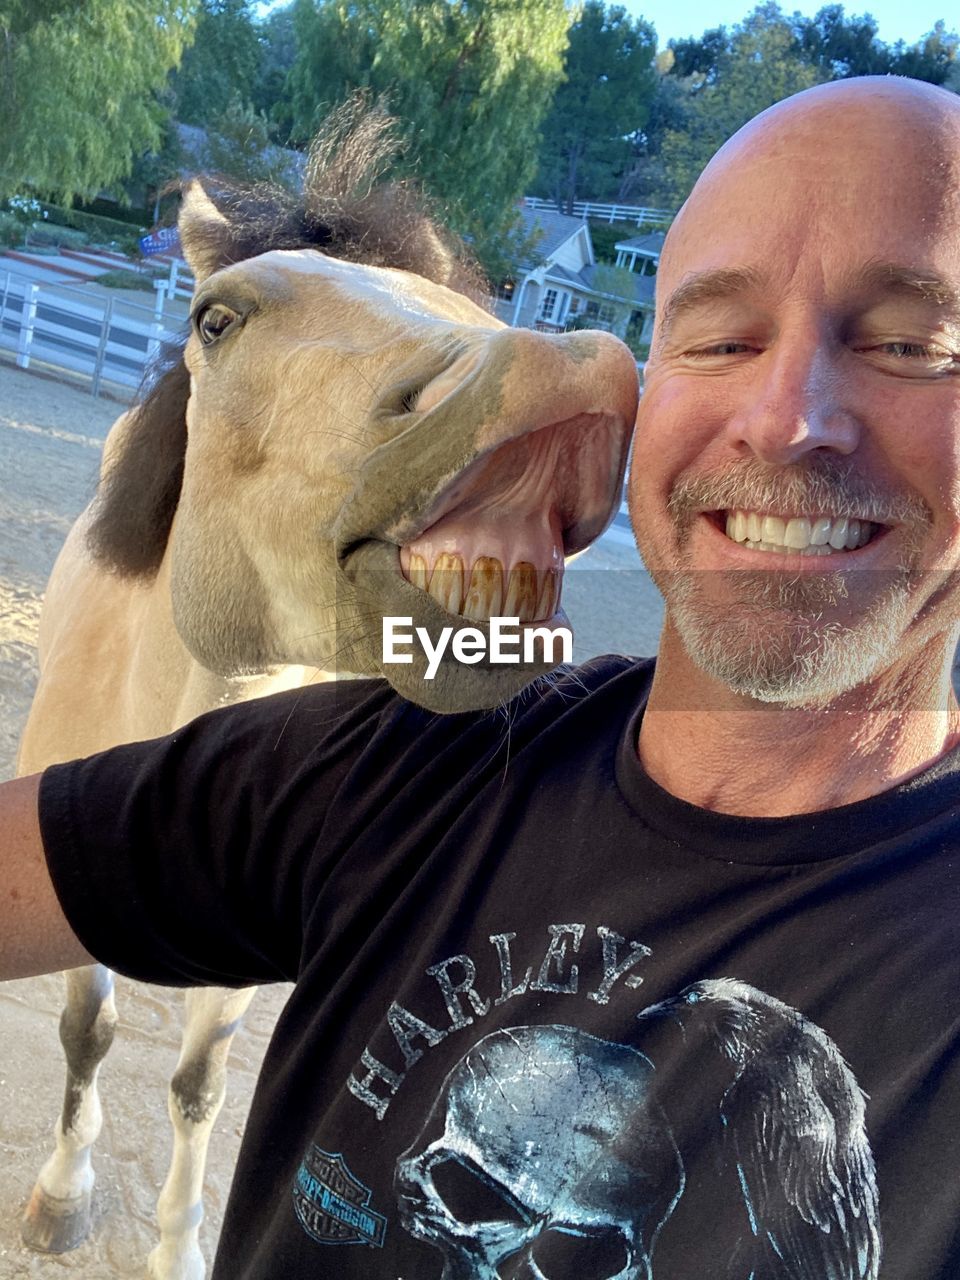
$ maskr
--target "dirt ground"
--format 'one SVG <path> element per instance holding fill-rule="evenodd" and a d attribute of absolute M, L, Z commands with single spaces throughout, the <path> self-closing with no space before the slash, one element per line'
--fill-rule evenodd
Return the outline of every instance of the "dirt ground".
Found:
<path fill-rule="evenodd" d="M 105 1127 L 96 1153 L 95 1234 L 71 1255 L 43 1256 L 27 1252 L 19 1241 L 19 1219 L 38 1170 L 46 1158 L 63 1086 L 63 1070 L 57 1035 L 62 980 L 57 976 L 0 985 L 0 1280 L 53 1280 L 68 1273 L 91 1280 L 145 1276 L 144 1261 L 154 1242 L 153 1207 L 165 1173 L 170 1144 L 166 1114 L 166 1088 L 178 1052 L 180 999 L 175 992 L 118 981 L 119 1032 L 100 1075 Z M 13 776 L 17 739 L 28 709 L 36 675 L 36 635 L 44 584 L 69 525 L 93 494 L 102 440 L 121 407 L 66 385 L 0 364 L 0 779 Z M 574 562 L 563 595 L 578 634 L 577 658 L 604 651 L 653 652 L 660 625 L 660 606 L 632 548 L 604 543 Z M 231 1175 L 256 1074 L 272 1027 L 289 989 L 261 991 L 232 1050 L 227 1101 L 213 1137 L 206 1187 L 203 1241 L 208 1260 L 212 1258 Z"/>

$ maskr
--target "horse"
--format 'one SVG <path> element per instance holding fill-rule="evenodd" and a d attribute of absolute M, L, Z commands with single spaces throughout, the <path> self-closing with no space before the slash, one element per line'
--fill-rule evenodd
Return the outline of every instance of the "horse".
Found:
<path fill-rule="evenodd" d="M 411 188 L 381 177 L 391 135 L 381 113 L 336 116 L 311 153 L 299 195 L 201 177 L 185 185 L 179 216 L 180 243 L 196 280 L 189 335 L 108 434 L 97 493 L 66 539 L 48 585 L 40 626 L 40 680 L 22 740 L 18 768 L 24 774 L 116 744 L 165 734 L 211 708 L 343 675 L 383 675 L 399 693 L 440 713 L 499 706 L 554 663 L 545 651 L 516 663 L 458 662 L 447 653 L 429 679 L 424 656 L 385 662 L 382 619 L 400 616 L 431 634 L 466 623 L 485 632 L 491 614 L 517 616 L 522 629 L 559 625 L 563 561 L 600 534 L 616 510 L 637 400 L 637 369 L 628 349 L 607 333 L 551 335 L 507 328 L 480 303 L 480 274 Z M 212 1125 L 225 1097 L 225 1057 L 253 990 L 190 991 L 182 1049 L 168 1096 L 175 1150 L 157 1208 L 159 1239 L 146 1264 L 153 1280 L 203 1280 L 205 1265 L 199 1242 L 205 1154 Z M 27 1246 L 54 1253 L 74 1248 L 91 1230 L 92 1148 L 102 1124 L 96 1079 L 116 1024 L 112 973 L 95 965 L 69 972 L 61 1031 L 68 1079 L 54 1149 L 39 1175 L 21 1229 Z"/>

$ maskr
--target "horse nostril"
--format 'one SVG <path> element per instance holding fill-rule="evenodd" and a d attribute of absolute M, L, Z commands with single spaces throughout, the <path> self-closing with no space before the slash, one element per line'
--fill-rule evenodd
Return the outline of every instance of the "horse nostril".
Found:
<path fill-rule="evenodd" d="M 420 391 L 411 407 L 411 411 L 425 412 L 433 408 L 450 393 L 459 388 L 480 365 L 483 352 L 476 350 L 457 359 L 445 370 L 427 383 Z"/>
<path fill-rule="evenodd" d="M 410 390 L 403 394 L 400 400 L 400 413 L 409 413 L 414 412 L 417 408 L 419 398 L 423 390 L 422 386 Z"/>

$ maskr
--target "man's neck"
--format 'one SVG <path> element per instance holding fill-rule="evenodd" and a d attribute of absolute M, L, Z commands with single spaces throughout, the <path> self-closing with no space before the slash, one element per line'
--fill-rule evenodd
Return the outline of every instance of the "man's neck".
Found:
<path fill-rule="evenodd" d="M 800 709 L 759 702 L 730 691 L 696 669 L 667 622 L 653 686 L 639 736 L 638 751 L 647 773 L 662 787 L 683 800 L 706 809 L 745 816 L 770 817 L 825 810 L 876 795 L 922 771 L 960 741 L 960 711 L 950 686 L 951 642 L 936 642 L 882 677 L 816 709 Z"/>

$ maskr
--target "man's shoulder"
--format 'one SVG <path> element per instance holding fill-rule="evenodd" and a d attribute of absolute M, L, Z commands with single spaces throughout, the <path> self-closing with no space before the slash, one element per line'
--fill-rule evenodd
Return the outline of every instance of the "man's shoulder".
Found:
<path fill-rule="evenodd" d="M 629 699 L 634 705 L 644 697 L 652 676 L 654 659 L 611 654 L 595 657 L 576 665 L 565 665 L 535 680 L 511 699 L 493 708 L 447 714 L 429 711 L 398 695 L 383 678 L 353 678 L 327 682 L 271 696 L 235 710 L 256 732 L 281 724 L 286 736 L 307 736 L 315 740 L 332 732 L 338 736 L 355 731 L 370 733 L 377 729 L 394 729 L 417 737 L 454 738 L 474 730 L 501 729 L 505 721 L 515 728 L 525 725 L 532 729 L 565 716 L 589 715 L 597 701 L 608 696 L 618 701 Z"/>
<path fill-rule="evenodd" d="M 566 664 L 534 680 L 511 699 L 491 708 L 446 714 L 427 710 L 397 694 L 383 678 L 343 680 L 310 689 L 310 704 L 318 710 L 352 714 L 394 714 L 422 721 L 424 725 L 442 725 L 452 731 L 508 713 L 512 721 L 527 716 L 555 716 L 614 685 L 635 684 L 644 691 L 652 676 L 654 659 L 607 653 L 576 665 Z"/>

